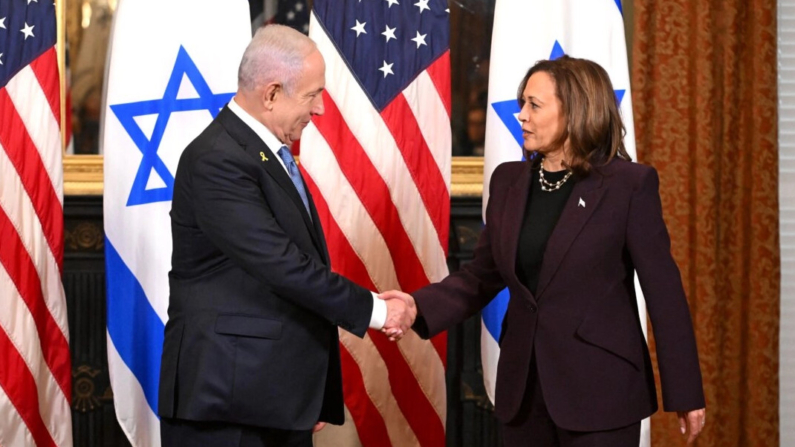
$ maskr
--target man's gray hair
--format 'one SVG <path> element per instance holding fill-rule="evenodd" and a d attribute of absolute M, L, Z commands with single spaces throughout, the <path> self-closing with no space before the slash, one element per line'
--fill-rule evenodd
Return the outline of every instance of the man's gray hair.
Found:
<path fill-rule="evenodd" d="M 302 70 L 305 58 L 316 48 L 316 44 L 307 36 L 289 27 L 280 25 L 267 25 L 257 31 L 245 51 L 242 58 L 238 73 L 238 88 L 245 91 L 253 91 L 259 86 L 275 81 L 281 83 L 287 94 L 291 96 Z"/>

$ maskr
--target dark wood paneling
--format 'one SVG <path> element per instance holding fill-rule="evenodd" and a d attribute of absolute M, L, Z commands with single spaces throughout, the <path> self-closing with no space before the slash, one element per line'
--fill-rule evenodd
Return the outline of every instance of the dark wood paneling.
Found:
<path fill-rule="evenodd" d="M 493 408 L 486 394 L 483 382 L 480 352 L 480 336 L 481 330 L 480 313 L 448 331 L 448 363 L 447 378 L 448 402 L 447 446 L 480 447 L 489 447 L 502 445 L 497 428 L 497 423 L 493 415 Z M 475 246 L 483 226 L 480 197 L 462 198 L 454 198 L 451 205 L 451 228 L 449 244 L 448 265 L 450 272 L 456 271 L 472 259 Z"/>
<path fill-rule="evenodd" d="M 120 447 L 130 445 L 116 420 L 112 391 L 109 383 L 107 355 L 104 247 L 104 239 L 102 213 L 102 196 L 66 196 L 64 202 L 65 224 L 65 246 L 63 280 L 67 304 L 72 362 L 73 389 L 72 408 L 74 447 Z"/>

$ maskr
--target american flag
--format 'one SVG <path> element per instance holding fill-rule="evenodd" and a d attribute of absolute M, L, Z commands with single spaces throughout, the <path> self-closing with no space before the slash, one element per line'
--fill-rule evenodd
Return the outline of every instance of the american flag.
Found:
<path fill-rule="evenodd" d="M 54 4 L 48 1 L 16 0 L 0 2 L 0 310 L 0 422 L 0 446 L 72 446 L 70 402 L 71 374 L 66 305 L 61 278 L 63 252 L 62 155 L 59 125 L 60 113 L 60 87 L 55 49 L 56 23 Z"/>
<path fill-rule="evenodd" d="M 326 61 L 325 115 L 316 117 L 304 133 L 301 145 L 301 167 L 320 214 L 334 270 L 372 290 L 400 289 L 409 292 L 447 276 L 446 255 L 449 227 L 451 158 L 449 20 L 446 2 L 439 0 L 394 0 L 348 1 L 315 0 L 308 34 L 317 44 Z M 413 331 L 397 344 L 389 342 L 382 334 L 371 330 L 363 340 L 341 331 L 343 375 L 346 408 L 362 446 L 445 446 L 446 399 L 444 375 L 446 351 L 446 336 L 423 342 Z"/>

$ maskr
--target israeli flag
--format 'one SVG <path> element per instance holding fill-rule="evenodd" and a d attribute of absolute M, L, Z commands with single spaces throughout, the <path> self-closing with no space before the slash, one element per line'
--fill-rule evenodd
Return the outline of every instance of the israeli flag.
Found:
<path fill-rule="evenodd" d="M 490 67 L 484 170 L 483 211 L 484 221 L 491 175 L 499 164 L 523 159 L 521 127 L 518 117 L 517 88 L 528 69 L 538 60 L 557 58 L 565 54 L 575 57 L 589 59 L 599 63 L 610 75 L 626 129 L 625 147 L 634 160 L 636 155 L 630 83 L 621 0 L 497 0 L 495 9 Z M 499 353 L 498 342 L 502 323 L 510 297 L 506 288 L 482 311 L 481 350 L 485 387 L 493 403 Z M 646 307 L 636 279 L 639 312 L 645 336 L 646 330 Z M 646 419 L 642 425 L 641 446 L 650 446 L 649 425 Z"/>
<path fill-rule="evenodd" d="M 237 71 L 243 52 L 251 37 L 248 3 L 244 0 L 121 0 L 114 19 L 106 76 L 102 123 L 101 148 L 104 153 L 104 201 L 107 289 L 107 332 L 109 371 L 119 423 L 133 446 L 159 446 L 158 387 L 162 348 L 169 296 L 168 273 L 171 267 L 172 245 L 169 216 L 175 173 L 181 152 L 211 121 L 237 90 Z"/>

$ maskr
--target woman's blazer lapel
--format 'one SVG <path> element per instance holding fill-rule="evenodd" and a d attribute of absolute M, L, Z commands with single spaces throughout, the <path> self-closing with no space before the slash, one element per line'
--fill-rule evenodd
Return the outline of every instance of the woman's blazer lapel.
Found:
<path fill-rule="evenodd" d="M 502 252 L 507 254 L 502 263 L 503 275 L 507 284 L 513 284 L 521 288 L 534 304 L 536 300 L 532 293 L 519 280 L 516 274 L 516 262 L 519 240 L 531 185 L 532 172 L 528 164 L 508 190 L 507 195 L 503 203 L 504 209 L 502 215 L 504 232 L 502 238 Z"/>
<path fill-rule="evenodd" d="M 532 174 L 531 169 L 525 169 L 508 190 L 502 215 L 505 232 L 502 238 L 503 248 L 506 257 L 502 267 L 507 283 L 519 284 L 525 290 L 532 301 L 538 301 L 549 284 L 573 242 L 593 213 L 603 196 L 603 176 L 594 169 L 590 175 L 576 184 L 548 241 L 545 251 L 537 289 L 535 296 L 520 283 L 515 271 L 519 240 L 531 186 Z"/>
<path fill-rule="evenodd" d="M 554 276 L 570 247 L 598 206 L 603 196 L 604 191 L 602 187 L 603 176 L 594 169 L 588 177 L 577 182 L 547 243 L 542 264 L 536 296 L 540 298 Z"/>

